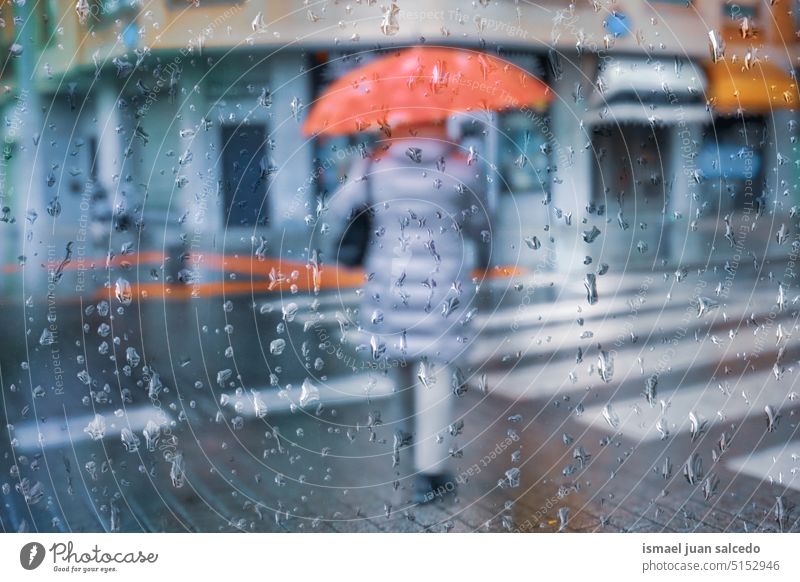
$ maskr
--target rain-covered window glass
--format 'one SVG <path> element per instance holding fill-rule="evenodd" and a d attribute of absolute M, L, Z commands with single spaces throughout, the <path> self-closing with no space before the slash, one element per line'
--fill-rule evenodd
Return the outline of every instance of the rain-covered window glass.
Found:
<path fill-rule="evenodd" d="M 265 200 L 268 185 L 267 166 L 264 148 L 267 133 L 265 124 L 254 124 L 246 126 L 232 125 L 221 126 L 222 150 L 222 172 L 226 217 L 226 224 L 230 227 L 264 224 L 267 219 L 267 206 Z"/>
<path fill-rule="evenodd" d="M 610 531 L 682 533 L 682 556 L 632 556 L 630 562 L 685 561 L 691 532 L 800 530 L 800 388 L 800 278 L 800 115 L 792 0 L 619 0 L 474 0 L 470 2 L 212 0 L 12 0 L 0 3 L 0 258 L 0 418 L 0 533 L 62 532 Z M 776 560 L 769 548 L 736 553 L 734 560 Z M 30 551 L 11 541 L 22 568 L 34 567 Z M 156 539 L 129 549 L 159 553 Z M 707 550 L 709 561 L 729 561 L 724 552 Z M 403 560 L 429 578 L 428 564 Z M 73 548 L 79 557 L 96 543 L 90 540 Z M 296 544 L 303 556 L 321 555 L 310 546 Z"/>
<path fill-rule="evenodd" d="M 498 156 L 498 166 L 501 177 L 501 191 L 516 193 L 544 191 L 546 185 L 546 171 L 548 162 L 547 147 L 544 131 L 547 127 L 547 120 L 540 116 L 520 111 L 512 111 L 499 115 Z"/>

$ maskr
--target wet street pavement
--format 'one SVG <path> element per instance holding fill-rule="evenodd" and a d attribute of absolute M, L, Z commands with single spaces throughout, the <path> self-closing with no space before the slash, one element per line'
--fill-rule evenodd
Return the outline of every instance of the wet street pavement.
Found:
<path fill-rule="evenodd" d="M 131 304 L 115 285 L 80 295 L 69 292 L 69 281 L 56 289 L 57 302 L 41 292 L 23 300 L 3 299 L 0 326 L 16 339 L 24 327 L 27 341 L 5 341 L 0 355 L 3 417 L 8 426 L 0 441 L 0 526 L 5 531 L 791 531 L 800 530 L 796 388 L 798 292 L 790 283 L 778 289 L 789 264 L 775 261 L 758 270 L 744 263 L 734 272 L 722 268 L 611 272 L 597 278 L 598 303 L 590 304 L 579 280 L 546 272 L 498 277 L 485 284 L 477 318 L 480 340 L 464 372 L 468 389 L 457 401 L 457 418 L 442 430 L 442 451 L 449 452 L 450 480 L 424 505 L 413 504 L 409 446 L 399 448 L 399 463 L 393 463 L 394 437 L 400 415 L 392 371 L 372 368 L 362 352 L 329 349 L 347 329 L 345 312 L 355 304 L 356 290 L 292 293 L 291 284 L 249 285 L 250 293 L 181 295 L 179 282 L 134 289 Z"/>

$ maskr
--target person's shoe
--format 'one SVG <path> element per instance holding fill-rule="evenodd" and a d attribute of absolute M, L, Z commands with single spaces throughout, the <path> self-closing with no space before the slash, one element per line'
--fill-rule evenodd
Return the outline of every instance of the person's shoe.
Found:
<path fill-rule="evenodd" d="M 412 498 L 413 503 L 418 504 L 426 504 L 434 501 L 454 494 L 456 487 L 456 482 L 449 473 L 438 473 L 436 474 L 421 474 L 415 479 L 414 492 Z"/>

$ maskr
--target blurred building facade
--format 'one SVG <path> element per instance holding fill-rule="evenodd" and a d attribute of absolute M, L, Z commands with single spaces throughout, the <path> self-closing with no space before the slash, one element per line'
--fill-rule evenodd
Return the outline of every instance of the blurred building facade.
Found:
<path fill-rule="evenodd" d="M 631 260 L 637 253 L 650 262 L 691 256 L 686 237 L 734 210 L 767 208 L 797 200 L 796 106 L 800 101 L 793 71 L 799 51 L 795 5 L 787 0 L 692 0 L 544 1 L 482 0 L 467 5 L 459 1 L 342 2 L 131 0 L 46 1 L 3 4 L 0 37 L 5 58 L 0 76 L 4 152 L 0 180 L 4 223 L 0 239 L 3 262 L 43 263 L 49 247 L 61 259 L 66 242 L 74 241 L 73 257 L 105 257 L 124 248 L 165 251 L 176 264 L 206 252 L 279 254 L 303 260 L 308 229 L 321 195 L 333 189 L 350 161 L 361 152 L 362 139 L 306 140 L 298 130 L 306 109 L 330 80 L 380 50 L 424 42 L 492 51 L 544 78 L 556 96 L 548 110 L 535 115 L 516 111 L 458 119 L 456 132 L 479 152 L 487 169 L 487 187 L 495 214 L 495 262 L 540 266 L 549 269 L 581 268 L 593 244 L 576 234 L 604 224 L 603 260 Z M 522 240 L 538 231 L 543 247 L 536 256 Z"/>

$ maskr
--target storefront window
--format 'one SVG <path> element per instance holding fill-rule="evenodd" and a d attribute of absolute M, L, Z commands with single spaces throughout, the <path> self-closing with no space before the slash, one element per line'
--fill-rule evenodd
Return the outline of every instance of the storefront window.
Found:
<path fill-rule="evenodd" d="M 500 191 L 512 193 L 539 192 L 545 191 L 547 182 L 548 146 L 545 136 L 549 131 L 548 121 L 544 117 L 525 111 L 511 111 L 499 115 L 498 134 L 498 168 L 501 178 Z"/>
<path fill-rule="evenodd" d="M 739 210 L 759 204 L 763 191 L 763 146 L 766 140 L 765 136 L 766 128 L 762 117 L 755 116 L 743 118 L 734 118 L 720 117 L 706 131 L 702 148 L 698 160 L 703 198 L 710 212 L 727 212 L 734 209 Z"/>
<path fill-rule="evenodd" d="M 667 142 L 667 129 L 661 126 L 651 126 L 640 123 L 611 123 L 594 127 L 592 144 L 593 156 L 593 186 L 591 194 L 592 202 L 597 206 L 605 205 L 613 214 L 620 213 L 620 222 L 661 213 L 663 209 L 666 184 L 663 173 L 670 163 L 668 151 L 664 146 Z"/>
<path fill-rule="evenodd" d="M 265 199 L 268 183 L 268 167 L 264 149 L 267 133 L 266 125 L 261 124 L 254 124 L 247 126 L 235 126 L 225 125 L 221 127 L 223 188 L 226 211 L 227 225 L 231 227 L 265 224 L 267 219 L 267 211 Z"/>

